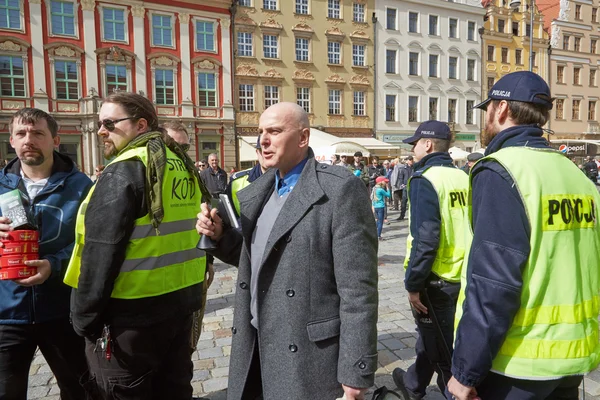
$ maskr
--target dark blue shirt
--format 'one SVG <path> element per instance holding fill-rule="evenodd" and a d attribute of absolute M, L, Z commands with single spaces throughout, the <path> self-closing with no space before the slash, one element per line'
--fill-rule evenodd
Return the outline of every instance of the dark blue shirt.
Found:
<path fill-rule="evenodd" d="M 308 159 L 308 157 L 304 159 L 291 170 L 282 178 L 280 178 L 279 170 L 276 171 L 275 187 L 277 190 L 280 197 L 291 192 L 296 184 Z"/>

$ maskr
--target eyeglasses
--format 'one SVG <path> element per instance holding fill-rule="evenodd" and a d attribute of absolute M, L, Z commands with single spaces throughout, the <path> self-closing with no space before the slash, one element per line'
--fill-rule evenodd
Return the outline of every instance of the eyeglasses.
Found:
<path fill-rule="evenodd" d="M 115 128 L 115 124 L 122 121 L 133 119 L 135 119 L 135 117 L 125 117 L 127 118 L 123 118 L 115 120 L 108 119 L 100 120 L 97 122 L 98 126 L 98 129 L 101 129 L 103 125 L 110 132 L 112 132 Z"/>
<path fill-rule="evenodd" d="M 205 168 L 206 166 L 206 164 L 199 164 L 200 169 L 201 168 Z"/>

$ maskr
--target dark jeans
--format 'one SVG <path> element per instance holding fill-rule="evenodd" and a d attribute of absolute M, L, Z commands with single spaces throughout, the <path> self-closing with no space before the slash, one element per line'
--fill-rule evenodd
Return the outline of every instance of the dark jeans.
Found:
<path fill-rule="evenodd" d="M 82 381 L 88 395 L 87 400 L 113 399 L 128 400 L 148 400 L 153 399 L 188 400 L 192 398 L 191 380 L 193 375 L 193 366 L 190 356 L 189 347 L 192 324 L 192 315 L 170 319 L 147 327 L 131 328 L 121 328 L 114 326 L 110 328 L 112 339 L 112 357 L 108 361 L 104 352 L 99 351 L 95 352 L 95 339 L 86 338 L 86 346 L 85 353 L 90 369 Z"/>
<path fill-rule="evenodd" d="M 393 195 L 393 207 L 395 210 L 399 210 L 399 203 L 402 199 L 402 190 L 394 190 Z"/>
<path fill-rule="evenodd" d="M 376 221 L 377 233 L 378 237 L 381 237 L 382 230 L 385 211 L 385 207 L 381 207 L 383 208 L 374 208 L 375 215 L 376 217 Z"/>
<path fill-rule="evenodd" d="M 407 189 L 405 188 L 403 189 L 402 190 L 402 194 L 401 207 L 400 214 L 399 218 L 403 219 L 405 216 L 408 206 L 408 198 Z"/>
<path fill-rule="evenodd" d="M 584 378 L 581 376 L 572 376 L 554 380 L 537 381 L 512 378 L 490 372 L 483 381 L 480 386 L 476 388 L 478 396 L 486 400 L 538 400 L 542 399 L 553 400 L 576 400 L 580 397 L 578 388 Z"/>
<path fill-rule="evenodd" d="M 0 399 L 7 400 L 25 400 L 27 396 L 27 391 L 30 365 L 38 346 L 49 366 L 56 377 L 62 400 L 80 400 L 85 397 L 83 387 L 78 383 L 87 368 L 84 352 L 84 340 L 75 333 L 68 319 L 44 323 L 21 325 L 0 325 Z"/>
<path fill-rule="evenodd" d="M 404 377 L 404 382 L 407 389 L 416 394 L 424 396 L 426 389 L 430 382 L 434 372 L 438 373 L 437 384 L 443 394 L 451 375 L 451 359 L 454 329 L 454 317 L 460 284 L 446 283 L 445 287 L 439 288 L 429 287 L 425 289 L 427 294 L 421 292 L 421 301 L 429 310 L 433 309 L 435 316 L 431 315 L 431 311 L 427 314 L 418 314 L 413 308 L 413 312 L 419 335 L 415 346 L 416 360 L 414 364 L 410 366 Z M 439 325 L 439 330 L 434 324 L 435 319 Z M 443 336 L 440 335 L 440 329 Z"/>

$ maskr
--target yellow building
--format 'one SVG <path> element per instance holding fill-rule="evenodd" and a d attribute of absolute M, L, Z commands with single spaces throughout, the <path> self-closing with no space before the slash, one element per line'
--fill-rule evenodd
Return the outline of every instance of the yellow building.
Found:
<path fill-rule="evenodd" d="M 375 0 L 240 0 L 235 14 L 233 43 L 235 68 L 233 89 L 236 112 L 236 134 L 241 135 L 256 135 L 259 116 L 269 105 L 282 101 L 296 102 L 305 108 L 309 115 L 312 126 L 338 136 L 357 137 L 371 137 L 373 130 L 373 89 L 374 85 L 373 64 L 373 31 L 371 17 Z"/>
<path fill-rule="evenodd" d="M 548 54 L 549 40 L 548 35 L 544 28 L 543 16 L 536 5 L 534 13 L 533 31 L 531 27 L 531 16 L 530 11 L 532 0 L 521 0 L 518 7 L 512 8 L 510 4 L 515 2 L 507 0 L 485 0 L 481 3 L 487 10 L 482 37 L 484 59 L 482 75 L 482 92 L 484 99 L 486 94 L 496 81 L 506 74 L 517 71 L 526 71 L 530 69 L 530 32 L 533 32 L 533 71 L 548 81 L 548 72 L 549 62 Z"/>

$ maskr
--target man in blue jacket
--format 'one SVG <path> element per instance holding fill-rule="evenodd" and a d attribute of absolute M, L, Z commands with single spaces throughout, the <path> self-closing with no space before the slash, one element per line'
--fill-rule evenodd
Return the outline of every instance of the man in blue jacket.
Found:
<path fill-rule="evenodd" d="M 76 335 L 69 321 L 70 288 L 62 282 L 65 270 L 73 249 L 75 221 L 79 205 L 92 183 L 88 177 L 79 171 L 71 159 L 54 151 L 60 142 L 57 122 L 44 111 L 32 108 L 25 108 L 14 114 L 9 125 L 10 142 L 17 155 L 0 173 L 0 195 L 18 188 L 26 202 L 25 207 L 40 230 L 39 245 L 39 260 L 27 261 L 28 265 L 37 267 L 37 274 L 25 279 L 0 281 L 0 399 L 26 399 L 30 364 L 38 346 L 56 377 L 60 390 L 61 399 L 78 400 L 86 397 L 78 381 L 87 368 L 84 353 L 84 340 Z M 8 217 L 0 217 L 0 237 L 6 237 L 8 231 L 14 230 Z"/>
<path fill-rule="evenodd" d="M 447 123 L 431 120 L 422 123 L 417 129 L 414 136 L 403 140 L 414 147 L 415 170 L 407 185 L 408 200 L 410 204 L 409 235 L 407 242 L 405 285 L 419 334 L 415 348 L 417 359 L 406 372 L 398 367 L 393 372 L 394 381 L 406 398 L 414 400 L 423 398 L 434 373 L 438 375 L 437 383 L 443 393 L 451 376 L 451 355 L 455 309 L 460 287 L 460 275 L 467 246 L 466 231 L 468 227 L 467 201 L 468 179 L 462 171 L 456 168 L 448 152 L 452 139 L 452 133 Z"/>
<path fill-rule="evenodd" d="M 600 352 L 598 341 L 598 312 L 600 233 L 597 217 L 599 197 L 596 189 L 566 157 L 551 148 L 544 137 L 542 126 L 549 120 L 552 103 L 550 89 L 542 78 L 531 72 L 515 72 L 500 79 L 490 90 L 487 99 L 476 107 L 486 111 L 482 144 L 486 146 L 485 157 L 473 166 L 470 177 L 471 221 L 473 236 L 468 262 L 463 270 L 461 293 L 457 315 L 463 314 L 457 327 L 452 367 L 453 377 L 447 387 L 453 398 L 464 400 L 478 396 L 485 400 L 508 399 L 577 399 L 579 386 L 585 374 L 597 366 Z"/>

